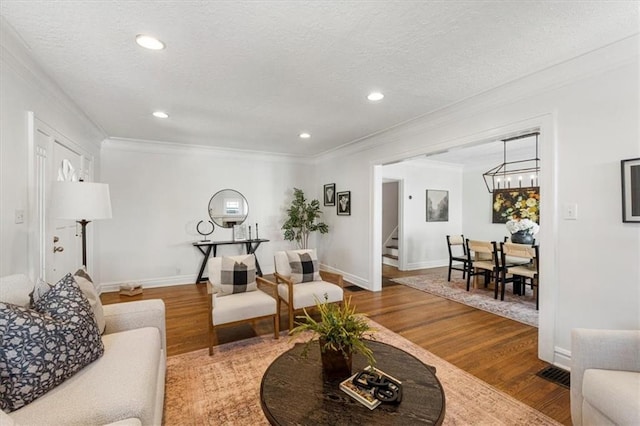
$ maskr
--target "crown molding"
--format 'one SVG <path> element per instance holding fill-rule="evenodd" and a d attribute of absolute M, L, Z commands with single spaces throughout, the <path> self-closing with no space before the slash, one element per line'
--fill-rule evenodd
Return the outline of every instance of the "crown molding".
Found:
<path fill-rule="evenodd" d="M 304 156 L 284 154 L 275 154 L 266 152 L 214 147 L 202 145 L 184 144 L 170 142 L 123 138 L 110 137 L 106 139 L 102 142 L 102 148 L 125 151 L 161 154 L 182 155 L 193 154 L 213 156 L 219 159 L 235 159 L 260 161 L 274 163 L 281 163 L 313 165 L 313 158 Z"/>

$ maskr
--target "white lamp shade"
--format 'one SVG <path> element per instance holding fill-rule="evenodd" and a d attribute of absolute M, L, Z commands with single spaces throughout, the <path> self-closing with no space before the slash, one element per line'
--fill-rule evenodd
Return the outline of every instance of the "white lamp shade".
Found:
<path fill-rule="evenodd" d="M 52 198 L 52 216 L 59 219 L 85 220 L 108 219 L 112 216 L 109 188 L 108 184 L 88 182 L 80 182 L 58 181 L 53 183 Z"/>

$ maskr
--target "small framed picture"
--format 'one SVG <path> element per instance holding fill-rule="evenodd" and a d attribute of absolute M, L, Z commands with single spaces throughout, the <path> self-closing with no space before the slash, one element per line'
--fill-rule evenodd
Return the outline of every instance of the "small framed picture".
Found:
<path fill-rule="evenodd" d="M 350 191 L 337 192 L 337 215 L 351 215 L 351 198 Z"/>
<path fill-rule="evenodd" d="M 621 160 L 622 197 L 622 220 L 626 223 L 640 223 L 640 158 Z"/>
<path fill-rule="evenodd" d="M 234 225 L 233 228 L 233 241 L 242 241 L 247 240 L 247 234 L 246 227 L 243 223 L 242 225 Z"/>
<path fill-rule="evenodd" d="M 447 222 L 449 214 L 448 199 L 448 190 L 426 190 L 426 222 Z"/>
<path fill-rule="evenodd" d="M 324 206 L 334 206 L 336 205 L 336 201 L 335 199 L 336 195 L 335 188 L 335 183 L 330 183 L 332 184 L 325 184 L 324 187 Z"/>

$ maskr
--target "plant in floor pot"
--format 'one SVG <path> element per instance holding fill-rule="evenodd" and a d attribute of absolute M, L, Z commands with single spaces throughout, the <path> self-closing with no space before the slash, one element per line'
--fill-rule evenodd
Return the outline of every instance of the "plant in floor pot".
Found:
<path fill-rule="evenodd" d="M 329 229 L 325 223 L 316 221 L 320 218 L 322 212 L 319 201 L 316 199 L 308 202 L 302 190 L 294 187 L 294 197 L 289 208 L 287 210 L 287 218 L 282 227 L 284 231 L 284 238 L 289 241 L 296 241 L 301 249 L 308 249 L 308 242 L 310 234 L 317 231 L 323 234 L 327 233 Z"/>
<path fill-rule="evenodd" d="M 325 294 L 325 302 L 316 300 L 316 306 L 320 314 L 320 321 L 316 321 L 304 308 L 304 315 L 297 316 L 296 327 L 290 331 L 290 335 L 295 335 L 307 331 L 313 332 L 318 338 L 321 354 L 323 373 L 328 380 L 343 379 L 351 375 L 352 355 L 358 353 L 364 356 L 370 365 L 375 365 L 375 359 L 371 350 L 366 344 L 366 338 L 371 339 L 374 331 L 370 326 L 363 314 L 356 314 L 356 308 L 352 305 L 350 297 L 340 305 L 333 303 L 327 303 L 327 297 Z M 308 353 L 309 345 L 316 340 L 312 339 L 307 342 L 303 355 Z"/>

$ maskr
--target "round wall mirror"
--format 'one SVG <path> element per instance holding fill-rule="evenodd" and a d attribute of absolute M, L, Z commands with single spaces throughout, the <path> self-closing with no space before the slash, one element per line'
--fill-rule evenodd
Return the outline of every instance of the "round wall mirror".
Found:
<path fill-rule="evenodd" d="M 240 225 L 246 220 L 248 213 L 248 203 L 245 197 L 237 191 L 229 189 L 225 189 L 217 192 L 210 200 L 208 207 L 209 215 L 216 225 L 223 228 L 233 228 L 234 225 Z"/>

